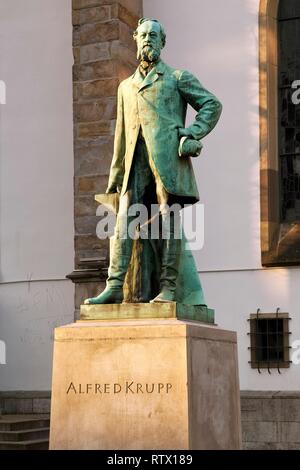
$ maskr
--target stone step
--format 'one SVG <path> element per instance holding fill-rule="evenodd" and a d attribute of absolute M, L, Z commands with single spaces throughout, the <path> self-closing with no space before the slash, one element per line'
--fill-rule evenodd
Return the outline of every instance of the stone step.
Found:
<path fill-rule="evenodd" d="M 24 431 L 33 429 L 35 430 L 43 428 L 50 428 L 50 418 L 17 418 L 19 419 L 13 418 L 9 418 L 3 417 L 0 421 L 0 432 L 7 431 L 17 431 L 24 430 Z"/>
<path fill-rule="evenodd" d="M 49 435 L 50 429 L 48 428 L 40 428 L 38 429 L 34 429 L 14 431 L 0 431 L 0 441 L 4 442 L 15 442 L 36 440 L 45 439 L 49 439 Z"/>
<path fill-rule="evenodd" d="M 48 439 L 35 439 L 37 440 L 19 441 L 21 442 L 13 441 L 9 442 L 5 441 L 0 441 L 0 450 L 48 450 L 49 448 L 49 443 Z"/>

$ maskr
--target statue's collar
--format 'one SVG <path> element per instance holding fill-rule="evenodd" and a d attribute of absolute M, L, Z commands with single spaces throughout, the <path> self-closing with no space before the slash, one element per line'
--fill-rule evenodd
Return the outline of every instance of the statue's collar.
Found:
<path fill-rule="evenodd" d="M 165 71 L 165 65 L 161 59 L 157 63 L 151 70 L 146 77 L 143 76 L 140 71 L 139 66 L 137 69 L 135 73 L 133 74 L 132 79 L 135 85 L 139 87 L 139 91 L 155 82 L 159 77 L 159 75 L 163 75 Z"/>
<path fill-rule="evenodd" d="M 165 65 L 161 59 L 159 59 L 159 60 L 153 68 L 154 69 L 156 70 L 156 73 L 161 74 L 163 74 L 165 70 Z"/>

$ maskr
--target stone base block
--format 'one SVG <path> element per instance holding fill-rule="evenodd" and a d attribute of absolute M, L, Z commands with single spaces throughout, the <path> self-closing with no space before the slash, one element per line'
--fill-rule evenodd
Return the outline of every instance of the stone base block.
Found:
<path fill-rule="evenodd" d="M 175 319 L 191 321 L 195 321 L 214 324 L 215 311 L 205 306 L 197 305 L 186 305 L 174 302 L 169 302 L 167 303 L 132 303 L 92 305 L 81 305 L 80 310 L 80 320 L 125 320 L 134 319 L 138 320 L 143 319 Z"/>
<path fill-rule="evenodd" d="M 172 319 L 82 322 L 55 329 L 55 338 L 51 414 L 50 449 L 128 450 L 137 449 L 239 449 L 241 445 L 239 387 L 238 382 L 236 334 L 216 327 L 195 322 Z"/>

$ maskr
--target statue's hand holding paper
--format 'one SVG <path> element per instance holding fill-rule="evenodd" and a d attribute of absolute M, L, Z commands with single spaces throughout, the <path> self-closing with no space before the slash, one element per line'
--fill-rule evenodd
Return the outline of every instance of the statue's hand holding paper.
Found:
<path fill-rule="evenodd" d="M 117 193 L 120 194 L 122 189 L 122 186 L 117 184 L 111 184 L 107 187 L 106 192 L 106 194 L 113 194 Z"/>

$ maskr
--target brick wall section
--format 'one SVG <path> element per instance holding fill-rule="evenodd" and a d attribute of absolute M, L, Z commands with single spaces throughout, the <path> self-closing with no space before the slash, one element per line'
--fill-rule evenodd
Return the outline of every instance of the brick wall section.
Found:
<path fill-rule="evenodd" d="M 97 205 L 94 200 L 94 194 L 105 192 L 113 151 L 113 144 L 116 114 L 116 96 L 119 83 L 133 73 L 137 65 L 135 44 L 132 38 L 132 34 L 142 13 L 142 0 L 73 0 L 73 40 L 74 62 L 73 79 L 74 99 L 74 169 L 75 255 L 75 269 L 85 269 L 89 266 L 108 265 L 108 241 L 101 241 L 96 236 L 96 225 L 98 221 L 96 214 Z M 73 279 L 76 284 L 76 307 L 77 311 L 83 298 L 94 295 L 103 288 L 92 274 L 90 279 L 86 276 L 83 283 L 80 277 Z"/>
<path fill-rule="evenodd" d="M 279 450 L 283 449 L 294 450 L 300 450 L 300 392 L 241 392 L 242 422 L 243 444 L 244 449 L 251 450 Z"/>

